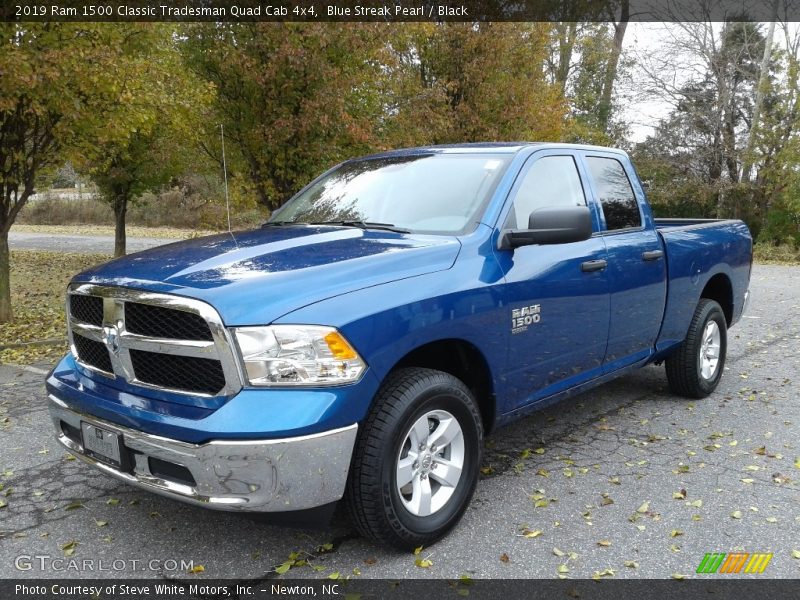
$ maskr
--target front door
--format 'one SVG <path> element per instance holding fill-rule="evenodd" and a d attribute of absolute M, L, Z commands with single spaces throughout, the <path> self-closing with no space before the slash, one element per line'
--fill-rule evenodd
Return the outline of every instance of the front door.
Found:
<path fill-rule="evenodd" d="M 507 277 L 503 295 L 507 314 L 509 350 L 506 378 L 512 410 L 597 376 L 601 373 L 608 335 L 609 313 L 609 294 L 605 262 L 607 257 L 603 238 L 594 237 L 584 241 L 562 244 L 525 246 L 510 250 L 498 250 L 498 257 Z M 511 191 L 512 203 L 502 228 L 527 228 L 528 218 L 533 209 L 560 205 L 586 205 L 587 189 L 576 160 L 567 150 L 535 153 L 524 166 Z"/>

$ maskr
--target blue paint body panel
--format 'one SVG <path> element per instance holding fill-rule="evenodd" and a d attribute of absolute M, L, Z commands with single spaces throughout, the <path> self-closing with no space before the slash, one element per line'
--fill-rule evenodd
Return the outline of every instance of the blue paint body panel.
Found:
<path fill-rule="evenodd" d="M 731 326 L 740 318 L 750 275 L 753 241 L 742 221 L 655 221 L 636 172 L 624 152 L 586 146 L 522 143 L 466 145 L 403 150 L 385 154 L 494 152 L 513 156 L 474 230 L 463 235 L 424 235 L 321 225 L 270 227 L 179 242 L 114 260 L 75 276 L 74 281 L 175 294 L 204 301 L 215 307 L 227 327 L 278 323 L 328 325 L 339 329 L 369 365 L 359 382 L 337 387 L 268 389 L 245 388 L 233 397 L 199 398 L 130 385 L 86 371 L 67 355 L 48 376 L 47 389 L 75 408 L 124 426 L 196 444 L 213 439 L 272 439 L 320 432 L 363 421 L 384 377 L 410 352 L 432 342 L 458 340 L 480 353 L 490 373 L 496 424 L 503 424 L 557 400 L 667 356 L 683 340 L 702 291 L 712 278 L 724 279 L 731 290 Z M 585 242 L 498 250 L 498 236 L 513 201 L 516 180 L 528 162 L 548 153 L 574 156 L 593 218 L 594 235 Z M 607 232 L 601 207 L 584 162 L 586 154 L 612 156 L 623 163 L 642 213 L 642 228 Z M 538 305 L 541 320 L 522 331 L 512 332 L 512 311 Z M 581 262 L 607 259 L 608 269 L 583 273 Z M 642 252 L 664 251 L 660 261 L 642 261 Z"/>

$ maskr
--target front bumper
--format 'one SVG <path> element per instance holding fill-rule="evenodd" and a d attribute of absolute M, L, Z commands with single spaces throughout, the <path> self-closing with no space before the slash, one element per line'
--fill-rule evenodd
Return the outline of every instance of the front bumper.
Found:
<path fill-rule="evenodd" d="M 357 424 L 316 434 L 281 439 L 259 440 L 213 440 L 199 445 L 148 434 L 74 410 L 51 392 L 49 406 L 59 442 L 80 459 L 104 472 L 132 485 L 172 498 L 214 509 L 238 511 L 277 512 L 309 509 L 339 500 L 343 495 L 357 431 Z M 80 434 L 82 422 L 113 432 L 120 436 L 123 459 L 120 467 L 107 464 L 85 453 Z"/>

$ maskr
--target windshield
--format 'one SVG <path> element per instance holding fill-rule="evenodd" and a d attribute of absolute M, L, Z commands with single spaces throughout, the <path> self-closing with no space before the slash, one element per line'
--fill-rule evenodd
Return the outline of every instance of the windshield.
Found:
<path fill-rule="evenodd" d="M 270 221 L 284 223 L 325 223 L 344 222 L 389 225 L 415 232 L 459 234 L 472 229 L 481 216 L 481 211 L 511 159 L 511 155 L 488 154 L 425 154 L 365 159 L 347 162 L 327 174 L 289 201 Z"/>

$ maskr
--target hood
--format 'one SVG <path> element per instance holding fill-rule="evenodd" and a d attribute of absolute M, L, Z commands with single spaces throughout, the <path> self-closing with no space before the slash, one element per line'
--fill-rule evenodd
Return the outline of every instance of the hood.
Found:
<path fill-rule="evenodd" d="M 172 243 L 117 259 L 90 269 L 76 276 L 72 281 L 126 287 L 150 291 L 177 294 L 205 301 L 216 308 L 227 326 L 268 324 L 286 313 L 325 299 L 367 287 L 450 268 L 458 255 L 460 244 L 457 237 L 409 234 L 335 226 L 286 226 L 222 234 Z"/>

